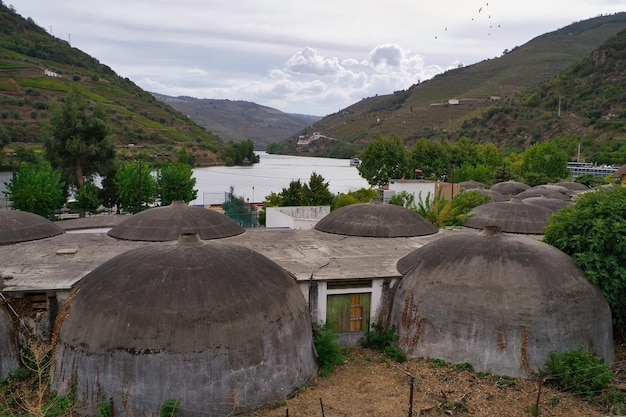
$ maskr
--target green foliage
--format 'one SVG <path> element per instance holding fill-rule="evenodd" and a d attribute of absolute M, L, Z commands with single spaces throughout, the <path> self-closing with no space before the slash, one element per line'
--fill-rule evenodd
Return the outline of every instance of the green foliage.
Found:
<path fill-rule="evenodd" d="M 254 143 L 250 140 L 245 140 L 237 144 L 231 140 L 222 150 L 219 154 L 219 157 L 225 162 L 227 166 L 240 165 L 248 165 L 260 162 L 259 161 L 259 156 L 254 153 Z"/>
<path fill-rule="evenodd" d="M 194 188 L 196 183 L 196 178 L 193 177 L 192 167 L 184 162 L 180 162 L 174 163 L 168 162 L 157 172 L 157 184 L 159 197 L 161 205 L 164 206 L 171 204 L 172 201 L 181 200 L 187 203 L 196 199 L 198 191 Z"/>
<path fill-rule="evenodd" d="M 14 173 L 14 177 L 6 184 L 7 190 L 6 194 L 11 202 L 14 209 L 30 212 L 50 219 L 54 219 L 54 212 L 63 206 L 65 199 L 63 195 L 63 185 L 59 173 L 54 171 L 46 164 L 38 166 L 30 163 L 22 163 Z"/>
<path fill-rule="evenodd" d="M 452 365 L 453 369 L 463 371 L 469 372 L 473 372 L 473 368 L 471 364 L 467 362 L 465 362 L 461 363 Z"/>
<path fill-rule="evenodd" d="M 300 179 L 291 181 L 288 188 L 283 188 L 279 194 L 272 193 L 266 197 L 266 205 L 270 207 L 273 206 L 319 206 L 332 205 L 334 201 L 335 197 L 329 190 L 329 183 L 324 181 L 323 177 L 315 172 L 313 172 L 310 177 L 309 183 L 302 183 Z"/>
<path fill-rule="evenodd" d="M 80 208 L 91 213 L 95 213 L 102 204 L 102 200 L 100 197 L 100 189 L 91 181 L 87 181 L 76 191 L 76 207 Z"/>
<path fill-rule="evenodd" d="M 453 200 L 448 200 L 442 195 L 441 190 L 433 197 L 432 193 L 427 193 L 426 198 L 422 199 L 421 192 L 418 196 L 417 206 L 415 211 L 437 227 L 448 227 L 461 226 L 469 217 L 469 213 L 473 208 L 486 203 L 490 201 L 490 197 L 475 190 L 462 190 L 454 196 Z"/>
<path fill-rule="evenodd" d="M 567 156 L 566 152 L 559 148 L 555 141 L 548 141 L 534 144 L 522 154 L 522 170 L 525 181 L 528 185 L 529 174 L 544 174 L 548 181 L 555 182 L 568 176 L 567 163 Z"/>
<path fill-rule="evenodd" d="M 335 199 L 331 207 L 331 211 L 348 205 L 362 203 L 367 203 L 374 199 L 378 199 L 379 197 L 378 193 L 371 188 L 362 188 L 355 191 L 351 191 L 347 193 L 339 193 Z"/>
<path fill-rule="evenodd" d="M 595 188 L 602 185 L 606 183 L 605 179 L 597 176 L 590 173 L 584 173 L 577 176 L 574 180 L 574 182 L 580 183 L 585 185 L 591 188 Z"/>
<path fill-rule="evenodd" d="M 595 191 L 580 194 L 573 206 L 566 206 L 551 216 L 544 231 L 544 241 L 558 248 L 572 257 L 577 266 L 583 270 L 590 281 L 599 286 L 611 309 L 615 335 L 623 337 L 626 333 L 626 265 L 624 256 L 626 249 L 626 188 L 614 186 L 611 190 L 602 188 Z"/>
<path fill-rule="evenodd" d="M 161 405 L 159 412 L 159 417 L 176 417 L 177 413 L 180 408 L 180 399 L 175 398 L 171 398 L 164 401 Z"/>
<path fill-rule="evenodd" d="M 313 323 L 313 340 L 316 350 L 320 367 L 320 371 L 319 372 L 321 376 L 329 376 L 334 366 L 344 364 L 344 357 L 340 345 L 334 342 L 339 336 L 332 331 L 327 323 Z"/>
<path fill-rule="evenodd" d="M 111 417 L 111 405 L 109 401 L 104 401 L 106 402 L 101 402 L 98 406 L 98 412 L 97 417 Z"/>
<path fill-rule="evenodd" d="M 401 206 L 413 211 L 417 212 L 417 208 L 415 204 L 415 199 L 414 194 L 404 190 L 395 194 L 389 199 L 388 204 L 396 205 Z"/>
<path fill-rule="evenodd" d="M 547 372 L 555 378 L 562 389 L 568 390 L 580 395 L 592 396 L 604 388 L 613 378 L 613 374 L 608 366 L 603 363 L 602 359 L 589 353 L 582 345 L 577 349 L 568 350 L 563 352 L 552 351 L 550 354 L 550 359 L 545 362 Z"/>
<path fill-rule="evenodd" d="M 101 106 L 95 106 L 90 112 L 87 103 L 82 97 L 78 90 L 74 90 L 65 97 L 63 105 L 55 110 L 51 121 L 52 135 L 44 141 L 47 157 L 52 167 L 61 172 L 61 177 L 68 186 L 73 185 L 79 188 L 83 183 L 84 177 L 90 177 L 96 174 L 103 174 L 115 158 L 115 147 L 110 132 L 110 128 L 106 112 Z"/>
<path fill-rule="evenodd" d="M 380 353 L 383 353 L 392 358 L 398 362 L 402 362 L 406 361 L 406 353 L 396 345 L 398 338 L 395 325 L 388 329 L 385 329 L 382 322 L 377 322 L 368 329 L 360 340 L 360 345 L 365 348 L 374 349 Z"/>
<path fill-rule="evenodd" d="M 113 182 L 118 196 L 120 205 L 122 209 L 129 213 L 136 213 L 146 208 L 155 203 L 157 196 L 157 181 L 152 175 L 152 168 L 146 163 L 140 160 L 138 161 L 131 161 L 124 163 L 118 168 Z"/>
<path fill-rule="evenodd" d="M 357 168 L 361 176 L 372 186 L 381 186 L 387 184 L 390 178 L 399 178 L 405 175 L 409 167 L 407 155 L 402 141 L 397 136 L 385 137 L 381 136 L 376 139 L 368 143 L 367 148 L 360 154 L 361 163 Z"/>

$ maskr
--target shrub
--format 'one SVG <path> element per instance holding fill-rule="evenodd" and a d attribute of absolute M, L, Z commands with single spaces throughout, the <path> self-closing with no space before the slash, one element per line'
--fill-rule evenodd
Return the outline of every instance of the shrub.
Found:
<path fill-rule="evenodd" d="M 396 345 L 398 337 L 395 325 L 385 331 L 382 322 L 376 322 L 365 334 L 360 340 L 360 344 L 362 347 L 374 349 L 380 353 L 383 353 L 398 362 L 402 362 L 406 361 L 406 355 L 404 351 Z"/>
<path fill-rule="evenodd" d="M 585 350 L 582 345 L 577 349 L 569 350 L 562 352 L 552 351 L 550 354 L 550 359 L 545 362 L 545 365 L 549 374 L 556 378 L 560 387 L 580 395 L 584 394 L 590 396 L 603 388 L 613 378 L 613 374 L 607 365 L 603 363 L 601 358 L 594 356 Z"/>
<path fill-rule="evenodd" d="M 171 398 L 164 401 L 160 408 L 159 417 L 174 417 L 178 411 L 180 407 L 180 400 L 176 398 Z"/>
<path fill-rule="evenodd" d="M 320 366 L 320 376 L 328 376 L 332 371 L 333 367 L 344 363 L 344 358 L 339 345 L 333 341 L 339 336 L 332 332 L 328 324 L 326 323 L 321 324 L 315 323 L 313 325 L 313 340 L 318 356 L 318 362 Z"/>

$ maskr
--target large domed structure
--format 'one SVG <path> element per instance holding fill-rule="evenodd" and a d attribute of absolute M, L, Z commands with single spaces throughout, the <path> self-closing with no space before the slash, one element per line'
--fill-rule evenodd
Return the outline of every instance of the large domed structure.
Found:
<path fill-rule="evenodd" d="M 16 210 L 0 209 L 0 245 L 11 244 L 47 238 L 55 236 L 63 233 L 62 229 L 51 221 L 41 216 L 32 213 Z"/>
<path fill-rule="evenodd" d="M 168 206 L 156 207 L 135 214 L 116 226 L 108 232 L 108 235 L 120 239 L 126 240 L 159 242 L 160 241 L 176 241 L 182 233 L 196 233 L 202 240 L 217 239 L 242 234 L 245 230 L 227 216 L 221 213 L 201 207 L 189 206 L 182 201 L 174 201 Z"/>
<path fill-rule="evenodd" d="M 548 208 L 536 204 L 526 203 L 522 200 L 515 198 L 509 201 L 488 203 L 478 206 L 472 209 L 469 213 L 469 218 L 464 224 L 464 226 L 481 230 L 489 226 L 495 226 L 508 233 L 534 234 L 542 234 L 545 227 L 554 211 Z"/>
<path fill-rule="evenodd" d="M 389 238 L 422 236 L 437 233 L 438 229 L 420 215 L 403 207 L 389 204 L 371 202 L 345 206 L 333 211 L 317 222 L 314 228 L 319 231 L 336 234 L 352 236 Z"/>
<path fill-rule="evenodd" d="M 453 363 L 469 362 L 476 371 L 490 371 L 496 374 L 515 376 L 528 376 L 543 366 L 552 350 L 563 351 L 583 346 L 610 364 L 614 359 L 611 315 L 608 304 L 597 287 L 591 284 L 569 256 L 552 246 L 523 236 L 503 234 L 496 230 L 489 229 L 479 233 L 464 233 L 446 236 L 415 250 L 398 262 L 398 269 L 404 276 L 397 286 L 391 311 L 391 323 L 397 326 L 400 345 L 410 357 L 440 358 Z"/>
<path fill-rule="evenodd" d="M 60 393 L 68 392 L 75 381 L 78 400 L 92 405 L 113 396 L 116 414 L 131 413 L 135 415 L 158 414 L 159 405 L 167 399 L 180 398 L 180 416 L 220 415 L 254 409 L 283 399 L 309 380 L 317 370 L 309 311 L 302 293 L 291 275 L 272 261 L 252 250 L 232 244 L 200 241 L 196 235 L 183 235 L 178 242 L 139 248 L 124 253 L 99 266 L 80 281 L 67 302 L 69 313 L 60 326 L 52 385 Z"/>

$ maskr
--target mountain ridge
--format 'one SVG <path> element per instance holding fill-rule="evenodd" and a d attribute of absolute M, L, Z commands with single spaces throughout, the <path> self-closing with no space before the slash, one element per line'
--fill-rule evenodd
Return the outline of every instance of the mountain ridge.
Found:
<path fill-rule="evenodd" d="M 296 133 L 319 120 L 319 116 L 286 113 L 274 108 L 243 100 L 215 99 L 203 99 L 186 96 L 173 97 L 158 93 L 151 92 L 157 99 L 169 105 L 192 118 L 195 122 L 218 135 L 222 140 L 238 142 L 248 139 L 253 140 L 256 150 L 264 150 L 269 143 L 279 141 Z"/>

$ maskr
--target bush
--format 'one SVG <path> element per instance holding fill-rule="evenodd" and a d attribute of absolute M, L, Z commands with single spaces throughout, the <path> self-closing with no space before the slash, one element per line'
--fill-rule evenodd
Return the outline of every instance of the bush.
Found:
<path fill-rule="evenodd" d="M 171 398 L 164 401 L 160 408 L 159 417 L 175 417 L 180 407 L 180 400 L 176 398 Z"/>
<path fill-rule="evenodd" d="M 547 372 L 557 380 L 559 386 L 563 389 L 571 391 L 576 394 L 589 396 L 601 390 L 613 379 L 613 374 L 607 365 L 603 363 L 601 358 L 594 356 L 585 350 L 582 345 L 577 349 L 562 352 L 552 351 L 550 354 L 550 359 L 545 362 Z"/>
<path fill-rule="evenodd" d="M 406 361 L 406 355 L 404 351 L 396 345 L 398 338 L 395 325 L 385 331 L 382 322 L 378 322 L 371 326 L 372 330 L 368 330 L 360 341 L 360 345 L 365 348 L 371 348 L 392 358 L 398 362 L 402 362 Z"/>
<path fill-rule="evenodd" d="M 329 376 L 334 366 L 344 364 L 344 358 L 339 345 L 333 341 L 339 336 L 332 332 L 328 324 L 326 323 L 321 324 L 315 323 L 313 325 L 313 340 L 318 356 L 318 362 L 320 366 L 320 376 Z"/>

